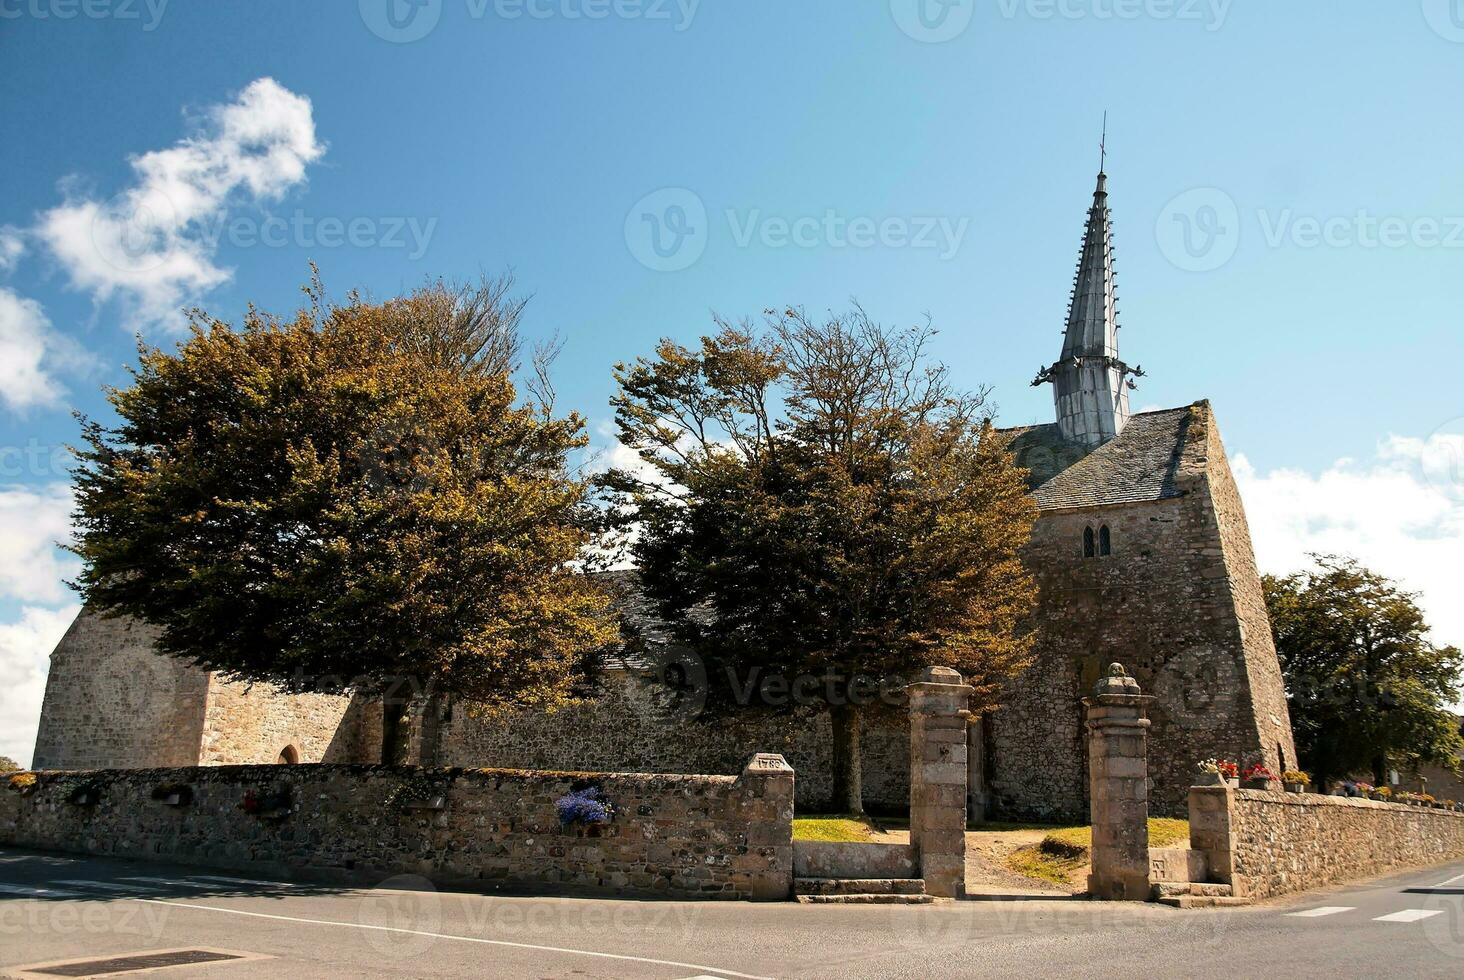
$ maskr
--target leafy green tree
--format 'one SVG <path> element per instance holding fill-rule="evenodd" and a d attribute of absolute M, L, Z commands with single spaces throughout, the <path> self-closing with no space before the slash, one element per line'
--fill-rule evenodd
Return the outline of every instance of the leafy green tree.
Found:
<path fill-rule="evenodd" d="M 1284 577 L 1266 576 L 1263 583 L 1285 682 L 1299 757 L 1318 783 L 1370 771 L 1376 784 L 1384 785 L 1388 769 L 1434 763 L 1457 769 L 1462 748 L 1458 719 L 1448 707 L 1459 699 L 1464 672 L 1464 657 L 1458 648 L 1434 644 L 1416 596 L 1350 558 L 1314 555 L 1318 568 Z"/>
<path fill-rule="evenodd" d="M 415 696 L 457 695 L 483 704 L 553 704 L 566 697 L 591 652 L 615 637 L 606 597 L 576 566 L 590 539 L 584 518 L 587 485 L 571 474 L 567 459 L 586 442 L 579 416 L 555 417 L 541 357 L 524 400 L 511 378 L 519 357 L 519 311 L 502 280 L 466 290 L 435 284 L 384 302 L 324 303 L 318 282 L 309 289 L 310 306 L 283 320 L 250 309 L 240 330 L 196 312 L 190 335 L 173 353 L 143 346 L 129 386 L 107 392 L 118 421 L 109 427 L 85 418 L 76 479 L 77 552 L 85 561 L 77 585 L 90 607 L 154 623 L 161 651 L 234 678 L 272 683 L 289 692 L 345 688 L 384 699 L 383 761 L 402 761 L 404 707 Z"/>
<path fill-rule="evenodd" d="M 862 813 L 860 731 L 867 712 L 885 710 L 915 671 L 930 664 L 959 669 L 987 703 L 1005 680 L 1029 663 L 1030 640 L 1019 627 L 1035 603 L 1035 586 L 1018 556 L 1037 513 L 1003 439 L 989 424 L 983 394 L 955 390 L 946 368 L 927 357 L 930 327 L 893 331 L 857 310 L 816 323 L 797 310 L 769 314 L 763 330 L 716 321 L 720 330 L 693 350 L 662 340 L 654 356 L 617 366 L 616 420 L 621 441 L 638 453 L 643 466 L 612 470 L 605 479 L 647 591 L 681 643 L 703 661 L 708 709 L 829 712 L 833 731 L 833 809 Z"/>

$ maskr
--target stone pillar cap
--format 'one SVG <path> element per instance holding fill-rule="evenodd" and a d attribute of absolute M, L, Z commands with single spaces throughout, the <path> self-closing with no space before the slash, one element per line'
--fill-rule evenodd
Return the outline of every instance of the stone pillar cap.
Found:
<path fill-rule="evenodd" d="M 952 668 L 941 666 L 932 666 L 927 668 L 920 674 L 919 683 L 963 684 L 964 680 L 961 674 Z"/>
<path fill-rule="evenodd" d="M 764 775 L 791 774 L 795 771 L 781 754 L 773 753 L 756 753 L 743 770 L 743 775 Z"/>

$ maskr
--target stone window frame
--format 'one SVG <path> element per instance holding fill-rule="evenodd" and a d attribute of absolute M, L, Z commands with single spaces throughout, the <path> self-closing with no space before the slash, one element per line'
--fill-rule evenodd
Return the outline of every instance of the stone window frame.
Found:
<path fill-rule="evenodd" d="M 1096 537 L 1092 525 L 1085 527 L 1083 534 L 1083 558 L 1088 559 L 1095 558 L 1097 553 L 1096 546 Z"/>
<path fill-rule="evenodd" d="M 285 765 L 298 765 L 300 762 L 300 753 L 298 748 L 292 743 L 285 746 L 279 753 L 276 760 L 276 764 Z"/>
<path fill-rule="evenodd" d="M 1098 534 L 1098 557 L 1110 557 L 1112 554 L 1112 536 L 1110 528 L 1107 524 L 1102 524 Z"/>

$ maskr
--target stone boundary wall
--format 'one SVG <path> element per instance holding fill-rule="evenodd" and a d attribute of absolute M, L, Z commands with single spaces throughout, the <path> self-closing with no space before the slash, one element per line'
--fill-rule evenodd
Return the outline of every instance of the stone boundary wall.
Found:
<path fill-rule="evenodd" d="M 778 755 L 758 755 L 739 776 L 529 772 L 512 770 L 394 768 L 350 765 L 250 766 L 36 773 L 27 793 L 0 777 L 0 844 L 77 853 L 156 860 L 303 880 L 370 885 L 402 873 L 420 874 L 440 885 L 468 888 L 781 901 L 791 896 L 794 772 Z M 612 823 L 593 828 L 563 828 L 554 801 L 585 786 L 595 786 L 616 809 Z M 185 786 L 190 800 L 177 806 L 155 798 L 160 787 Z M 260 812 L 246 813 L 245 794 L 251 794 Z M 89 792 L 95 803 L 77 802 Z"/>
<path fill-rule="evenodd" d="M 796 877 L 840 879 L 911 879 L 920 877 L 918 855 L 913 845 L 864 842 L 828 842 L 799 840 L 794 842 L 794 867 Z"/>
<path fill-rule="evenodd" d="M 1464 813 L 1351 798 L 1194 786 L 1190 794 L 1191 848 L 1204 852 L 1212 879 L 1231 886 L 1234 896 L 1257 899 L 1464 858 Z"/>

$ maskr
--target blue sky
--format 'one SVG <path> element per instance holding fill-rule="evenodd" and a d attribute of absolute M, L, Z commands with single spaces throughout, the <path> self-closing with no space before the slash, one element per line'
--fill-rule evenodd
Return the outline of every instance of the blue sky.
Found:
<path fill-rule="evenodd" d="M 1351 551 L 1422 590 L 1442 638 L 1464 643 L 1464 617 L 1453 610 L 1453 561 L 1463 540 L 1464 393 L 1449 381 L 1464 350 L 1464 130 L 1456 124 L 1464 74 L 1464 0 L 953 0 L 460 0 L 186 4 L 172 0 L 0 0 L 0 174 L 0 383 L 0 689 L 0 753 L 28 759 L 48 649 L 75 612 L 52 541 L 65 534 L 64 476 L 55 450 L 76 435 L 70 410 L 102 411 L 101 384 L 124 380 L 135 333 L 170 344 L 184 304 L 236 322 L 247 304 L 291 310 L 313 259 L 334 296 L 355 288 L 386 297 L 431 277 L 470 278 L 512 269 L 529 294 L 528 331 L 567 340 L 556 374 L 563 404 L 588 415 L 602 447 L 613 361 L 647 352 L 661 335 L 693 340 L 714 311 L 738 318 L 774 305 L 844 308 L 853 298 L 887 322 L 934 318 L 940 354 L 968 384 L 992 384 L 1007 424 L 1050 420 L 1050 392 L 1026 384 L 1056 354 L 1106 109 L 1125 357 L 1148 370 L 1134 406 L 1165 407 L 1211 398 L 1241 481 L 1263 565 L 1285 571 L 1311 549 Z M 149 158 L 160 168 L 195 165 L 197 197 L 135 217 L 126 207 L 176 183 L 138 169 Z M 261 131 L 275 153 L 243 159 Z"/>

